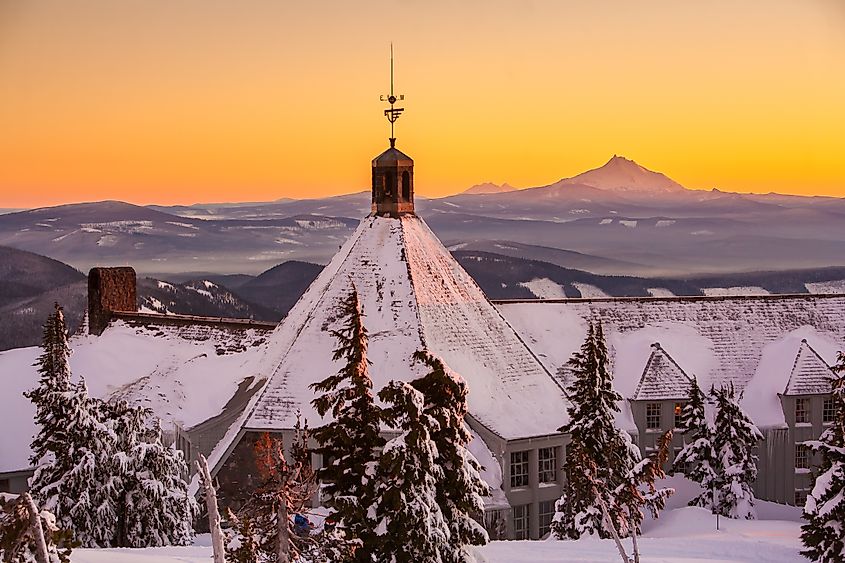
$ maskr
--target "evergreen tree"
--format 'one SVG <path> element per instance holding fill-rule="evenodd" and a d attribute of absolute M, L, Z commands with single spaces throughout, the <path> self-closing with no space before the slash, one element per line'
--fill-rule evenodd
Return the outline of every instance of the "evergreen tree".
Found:
<path fill-rule="evenodd" d="M 393 381 L 380 392 L 379 397 L 390 407 L 385 414 L 403 433 L 385 444 L 379 463 L 376 512 L 379 523 L 376 531 L 382 536 L 377 557 L 378 561 L 402 563 L 439 563 L 442 559 L 440 552 L 442 546 L 448 546 L 450 534 L 448 525 L 437 503 L 437 485 L 444 480 L 443 468 L 437 464 L 437 450 L 431 438 L 431 430 L 437 430 L 437 423 L 424 412 L 424 396 L 407 383 Z"/>
<path fill-rule="evenodd" d="M 566 390 L 570 403 L 568 410 L 569 422 L 558 430 L 571 436 L 569 451 L 574 451 L 577 455 L 567 455 L 564 467 L 567 477 L 564 493 L 565 502 L 557 503 L 562 509 L 553 520 L 552 531 L 556 537 L 576 539 L 585 534 L 596 534 L 604 538 L 610 537 L 594 491 L 600 491 L 610 513 L 612 524 L 622 537 L 628 535 L 630 523 L 628 513 L 632 506 L 624 506 L 624 499 L 617 499 L 614 495 L 625 483 L 629 483 L 641 458 L 639 451 L 627 436 L 615 426 L 615 413 L 619 412 L 618 402 L 623 398 L 613 389 L 612 376 L 608 368 L 608 353 L 601 325 L 589 324 L 587 337 L 580 350 L 574 354 L 567 365 L 574 378 Z M 586 458 L 596 468 L 595 475 L 586 476 L 579 458 Z M 601 487 L 595 487 L 593 483 L 600 483 Z"/>
<path fill-rule="evenodd" d="M 438 484 L 436 499 L 449 528 L 449 542 L 441 548 L 442 560 L 446 563 L 461 563 L 474 560 L 468 549 L 469 545 L 484 545 L 489 541 L 488 534 L 479 521 L 483 516 L 484 507 L 482 497 L 490 495 L 489 488 L 480 475 L 481 466 L 466 448 L 472 438 L 465 422 L 467 411 L 467 385 L 461 376 L 448 369 L 442 360 L 424 351 L 417 351 L 413 357 L 428 366 L 431 371 L 426 375 L 411 382 L 412 386 L 423 394 L 425 402 L 424 413 L 434 421 L 431 434 L 437 453 L 436 465 L 442 468 L 443 476 Z"/>
<path fill-rule="evenodd" d="M 39 461 L 47 457 L 67 441 L 66 426 L 64 422 L 63 401 L 63 393 L 74 391 L 69 364 L 70 350 L 67 340 L 67 329 L 62 308 L 56 302 L 54 312 L 49 315 L 43 329 L 42 338 L 42 351 L 36 363 L 40 376 L 39 385 L 34 389 L 23 394 L 32 401 L 36 409 L 35 420 L 40 429 L 38 435 L 31 444 L 32 455 L 30 460 L 33 465 L 37 465 Z"/>
<path fill-rule="evenodd" d="M 757 458 L 753 451 L 759 441 L 763 439 L 762 434 L 743 411 L 738 403 L 742 396 L 737 397 L 732 383 L 713 392 L 716 401 L 717 411 L 715 423 L 714 444 L 718 461 L 718 471 L 715 483 L 716 511 L 723 516 L 740 519 L 752 519 L 756 517 L 754 506 L 755 499 L 752 486 L 757 476 Z"/>
<path fill-rule="evenodd" d="M 339 317 L 342 322 L 341 328 L 330 331 L 339 343 L 333 354 L 333 360 L 345 360 L 345 365 L 334 375 L 312 385 L 311 389 L 324 394 L 311 402 L 322 417 L 330 412 L 335 420 L 314 430 L 314 436 L 321 445 L 316 451 L 332 461 L 320 470 L 319 477 L 325 483 L 324 490 L 328 498 L 325 504 L 336 511 L 338 527 L 352 538 L 360 540 L 363 546 L 356 552 L 356 561 L 369 561 L 378 538 L 375 532 L 373 476 L 379 453 L 385 442 L 380 433 L 383 416 L 380 408 L 374 400 L 367 356 L 368 339 L 357 292 L 353 286 L 351 293 L 342 303 Z"/>
<path fill-rule="evenodd" d="M 107 547 L 113 545 L 117 516 L 115 508 L 116 482 L 112 477 L 110 468 L 115 451 L 116 437 L 111 428 L 99 419 L 98 401 L 89 398 L 84 381 L 72 385 L 66 390 L 49 392 L 49 381 L 42 379 L 41 385 L 30 396 L 37 400 L 36 413 L 52 413 L 40 420 L 42 426 L 33 443 L 33 458 L 36 468 L 29 484 L 32 493 L 39 505 L 55 515 L 60 528 L 71 530 L 76 540 L 86 547 Z"/>
<path fill-rule="evenodd" d="M 148 429 L 142 424 L 127 436 L 134 436 L 133 442 L 121 457 L 125 455 L 128 463 L 120 469 L 124 471 L 122 500 L 125 507 L 123 528 L 126 536 L 118 543 L 122 547 L 155 547 L 173 545 L 190 545 L 194 537 L 193 521 L 200 511 L 192 495 L 188 494 L 186 479 L 188 468 L 181 450 L 163 445 L 160 424 L 156 418 Z M 133 424 L 145 414 L 143 409 L 126 407 L 124 417 L 129 417 Z"/>
<path fill-rule="evenodd" d="M 673 435 L 672 431 L 668 431 L 661 436 L 654 452 L 649 456 L 636 463 L 627 473 L 624 480 L 615 490 L 613 499 L 627 517 L 628 525 L 626 529 L 628 534 L 639 533 L 644 517 L 644 510 L 647 509 L 655 519 L 659 517 L 660 512 L 665 508 L 665 500 L 675 492 L 673 488 L 657 488 L 656 481 L 665 477 L 664 467 L 668 460 Z M 623 432 L 623 438 L 628 437 Z M 620 530 L 620 536 L 624 530 Z"/>
<path fill-rule="evenodd" d="M 32 463 L 37 466 L 29 484 L 33 495 L 39 504 L 55 515 L 59 527 L 70 531 L 81 545 L 88 547 L 133 546 L 184 544 L 192 538 L 191 520 L 196 507 L 193 499 L 188 498 L 185 478 L 187 470 L 179 452 L 163 447 L 157 423 L 151 431 L 144 427 L 149 412 L 121 402 L 111 405 L 89 396 L 84 381 L 73 383 L 68 363 L 70 352 L 61 308 L 57 305 L 45 324 L 43 350 L 37 364 L 41 375 L 38 388 L 24 394 L 34 402 L 39 432 L 32 444 Z"/>
<path fill-rule="evenodd" d="M 835 408 L 835 418 L 833 423 L 822 435 L 818 441 L 807 443 L 813 450 L 821 453 L 822 461 L 818 469 L 813 488 L 804 507 L 804 517 L 807 522 L 802 527 L 801 539 L 806 549 L 801 553 L 810 560 L 823 562 L 845 561 L 845 377 L 841 377 L 833 383 L 833 396 Z M 845 372 L 845 355 L 840 353 L 836 371 Z"/>
<path fill-rule="evenodd" d="M 712 433 L 705 416 L 706 397 L 693 377 L 690 388 L 688 401 L 683 408 L 681 415 L 680 429 L 683 433 L 685 445 L 676 458 L 674 464 L 674 472 L 683 472 L 688 465 L 687 477 L 701 486 L 704 491 L 689 502 L 689 505 L 709 508 L 713 507 L 713 489 L 717 474 L 717 460 L 712 441 Z"/>

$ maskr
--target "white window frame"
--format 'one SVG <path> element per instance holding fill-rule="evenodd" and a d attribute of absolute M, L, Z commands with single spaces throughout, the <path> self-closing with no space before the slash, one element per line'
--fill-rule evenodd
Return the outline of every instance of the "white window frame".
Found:
<path fill-rule="evenodd" d="M 556 447 L 546 447 L 538 449 L 538 475 L 539 483 L 553 483 L 557 481 L 557 462 Z M 550 452 L 551 456 L 543 458 L 544 452 Z"/>
<path fill-rule="evenodd" d="M 836 406 L 835 401 L 833 395 L 823 398 L 822 420 L 823 424 L 830 424 L 834 422 L 836 417 Z"/>
<path fill-rule="evenodd" d="M 511 488 L 519 488 L 529 486 L 529 450 L 511 452 L 510 459 L 510 478 Z"/>
<path fill-rule="evenodd" d="M 807 424 L 811 422 L 810 415 L 810 400 L 807 398 L 795 398 L 795 424 Z M 799 418 L 799 413 L 802 416 Z"/>
<path fill-rule="evenodd" d="M 795 444 L 794 463 L 795 469 L 810 469 L 812 454 L 811 449 L 804 444 Z"/>
<path fill-rule="evenodd" d="M 673 406 L 673 414 L 674 428 L 677 429 L 681 428 L 683 410 L 685 406 L 686 402 L 675 402 Z"/>
<path fill-rule="evenodd" d="M 662 405 L 658 402 L 648 402 L 645 406 L 645 422 L 646 430 L 650 430 L 653 431 L 661 429 L 661 423 Z M 656 408 L 656 414 L 653 412 Z M 656 426 L 654 423 L 656 418 Z"/>
<path fill-rule="evenodd" d="M 539 527 L 539 538 L 542 538 L 551 531 L 551 525 L 555 512 L 555 508 L 556 500 L 550 500 L 548 501 L 541 501 L 538 505 Z"/>
<path fill-rule="evenodd" d="M 517 505 L 513 507 L 513 525 L 514 539 L 519 540 L 525 540 L 529 539 L 530 533 L 530 504 L 526 504 L 522 505 Z"/>

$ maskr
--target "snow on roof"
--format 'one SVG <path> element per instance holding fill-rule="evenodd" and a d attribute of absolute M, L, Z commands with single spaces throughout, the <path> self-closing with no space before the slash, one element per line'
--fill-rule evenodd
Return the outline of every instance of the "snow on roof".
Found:
<path fill-rule="evenodd" d="M 501 465 L 499 461 L 479 435 L 475 431 L 470 430 L 472 438 L 467 446 L 467 450 L 474 456 L 481 466 L 480 474 L 485 483 L 490 487 L 490 496 L 483 497 L 485 509 L 490 510 L 495 510 L 509 508 L 511 507 L 502 488 L 503 482 L 503 475 Z"/>
<path fill-rule="evenodd" d="M 836 375 L 831 368 L 808 343 L 806 339 L 802 339 L 784 395 L 791 395 L 830 394 L 832 389 L 832 382 L 836 379 Z"/>
<path fill-rule="evenodd" d="M 219 414 L 238 388 L 239 382 L 254 373 L 266 331 L 253 329 L 232 331 L 212 327 L 142 326 L 116 320 L 99 336 L 74 336 L 70 341 L 72 352 L 70 363 L 74 378 L 84 377 L 91 395 L 104 398 L 120 397 L 152 409 L 164 422 L 165 430 L 172 423 L 189 428 Z M 33 364 L 42 351 L 37 346 L 0 352 L 0 386 L 4 391 L 0 396 L 0 427 L 14 430 L 0 433 L 0 473 L 29 468 L 30 442 L 36 431 L 33 404 L 21 394 L 37 385 L 38 374 Z"/>
<path fill-rule="evenodd" d="M 809 295 L 664 298 L 625 298 L 535 301 L 498 301 L 495 305 L 551 372 L 556 374 L 586 338 L 586 325 L 589 320 L 601 320 L 610 351 L 616 389 L 626 398 L 633 397 L 651 352 L 650 345 L 657 341 L 687 375 L 697 377 L 702 389 L 732 381 L 739 391 L 746 390 L 744 402 L 750 415 L 758 425 L 783 424 L 782 409 L 776 396 L 786 388 L 801 338 L 805 337 L 826 363 L 833 365 L 837 351 L 845 348 L 845 295 Z M 620 405 L 624 412 L 617 422 L 629 429 L 633 423 L 626 415 L 627 406 Z M 783 345 L 793 346 L 785 353 Z"/>
<path fill-rule="evenodd" d="M 413 352 L 424 349 L 442 358 L 447 365 L 465 379 L 469 387 L 468 404 L 472 418 L 502 437 L 510 439 L 554 433 L 565 421 L 565 403 L 559 387 L 460 265 L 456 262 L 420 218 L 410 215 L 399 218 L 367 217 L 270 337 L 261 373 L 270 380 L 254 400 L 244 427 L 251 430 L 292 428 L 298 409 L 312 426 L 326 422 L 310 407 L 315 395 L 308 385 L 336 372 L 342 363 L 331 360 L 336 341 L 328 331 L 334 326 L 336 310 L 354 283 L 361 301 L 365 325 L 370 336 L 368 352 L 374 388 L 378 391 L 392 379 L 410 380 L 425 374 L 424 367 L 412 361 Z"/>
<path fill-rule="evenodd" d="M 684 399 L 688 397 L 691 383 L 691 379 L 666 351 L 657 343 L 653 343 L 652 351 L 635 392 L 632 397 L 633 400 L 651 400 Z"/>
<path fill-rule="evenodd" d="M 803 326 L 787 333 L 764 347 L 754 376 L 744 390 L 742 405 L 758 426 L 781 426 L 785 424 L 783 409 L 779 396 L 786 391 L 796 367 L 804 339 L 827 365 L 834 365 L 838 352 L 843 346 L 841 338 L 832 338 L 829 334 L 821 332 L 810 326 Z"/>

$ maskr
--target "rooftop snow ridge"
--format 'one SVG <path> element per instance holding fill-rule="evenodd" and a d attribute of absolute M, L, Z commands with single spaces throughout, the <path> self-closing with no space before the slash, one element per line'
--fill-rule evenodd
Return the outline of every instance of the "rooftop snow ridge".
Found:
<path fill-rule="evenodd" d="M 449 368 L 464 377 L 469 387 L 468 405 L 472 418 L 504 438 L 553 434 L 565 421 L 565 407 L 561 390 L 467 273 L 457 263 L 421 219 L 415 216 L 366 218 L 269 339 L 260 374 L 270 380 L 251 405 L 244 427 L 251 430 L 292 428 L 298 410 L 312 426 L 325 423 L 310 405 L 315 396 L 308 386 L 338 371 L 342 364 L 331 359 L 336 343 L 329 330 L 336 321 L 335 312 L 354 284 L 358 292 L 370 340 L 368 352 L 374 389 L 380 389 L 393 379 L 409 380 L 422 376 L 426 369 L 412 358 L 414 352 L 424 349 L 442 358 Z"/>

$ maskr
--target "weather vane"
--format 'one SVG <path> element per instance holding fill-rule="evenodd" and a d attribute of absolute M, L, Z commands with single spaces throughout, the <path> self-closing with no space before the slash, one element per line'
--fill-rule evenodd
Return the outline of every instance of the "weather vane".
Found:
<path fill-rule="evenodd" d="M 391 148 L 395 147 L 394 124 L 404 110 L 404 108 L 400 108 L 394 107 L 395 102 L 404 100 L 404 95 L 394 95 L 394 80 L 393 57 L 393 46 L 391 41 L 390 48 L 390 93 L 387 95 L 381 95 L 379 100 L 390 102 L 390 108 L 384 110 L 384 114 L 387 118 L 391 125 L 391 135 L 389 140 Z"/>

